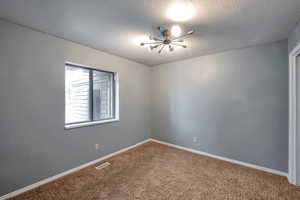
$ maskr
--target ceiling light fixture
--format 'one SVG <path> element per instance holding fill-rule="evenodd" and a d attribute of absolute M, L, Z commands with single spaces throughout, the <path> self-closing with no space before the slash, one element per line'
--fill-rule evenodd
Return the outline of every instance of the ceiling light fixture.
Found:
<path fill-rule="evenodd" d="M 195 14 L 195 9 L 191 1 L 192 0 L 176 0 L 178 1 L 174 3 L 169 6 L 167 10 L 167 17 L 172 20 L 177 22 L 181 22 L 186 21 L 192 18 Z"/>
<path fill-rule="evenodd" d="M 172 27 L 171 32 L 169 29 L 161 27 L 158 27 L 158 31 L 159 30 L 162 37 L 149 36 L 149 40 L 150 38 L 151 42 L 141 42 L 140 45 L 143 46 L 148 46 L 150 51 L 154 50 L 155 49 L 159 49 L 158 51 L 159 55 L 166 47 L 168 48 L 170 52 L 174 51 L 174 46 L 182 47 L 183 48 L 187 48 L 187 46 L 188 45 L 184 44 L 184 39 L 193 34 L 195 32 L 192 30 L 189 31 L 183 35 L 181 35 L 181 28 L 177 25 Z M 173 36 L 172 30 L 173 28 L 174 30 L 174 35 Z M 174 36 L 177 35 L 179 36 Z"/>

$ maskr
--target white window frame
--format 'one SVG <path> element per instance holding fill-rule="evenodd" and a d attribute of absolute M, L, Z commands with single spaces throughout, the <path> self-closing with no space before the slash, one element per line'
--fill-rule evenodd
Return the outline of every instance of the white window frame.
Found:
<path fill-rule="evenodd" d="M 79 64 L 71 62 L 65 62 L 65 63 L 64 67 L 69 66 L 67 65 L 71 66 L 88 69 L 90 70 L 103 71 L 109 72 L 114 74 L 114 103 L 113 101 L 114 109 L 114 118 L 110 119 L 101 120 L 97 121 L 81 122 L 72 124 L 66 124 L 66 120 L 65 123 L 65 129 L 70 129 L 83 127 L 101 124 L 116 122 L 120 121 L 119 114 L 119 80 L 118 73 L 102 69 L 95 67 L 84 65 Z M 66 107 L 66 100 L 65 102 L 65 109 Z M 65 118 L 66 113 L 63 114 L 65 114 L 64 117 Z"/>

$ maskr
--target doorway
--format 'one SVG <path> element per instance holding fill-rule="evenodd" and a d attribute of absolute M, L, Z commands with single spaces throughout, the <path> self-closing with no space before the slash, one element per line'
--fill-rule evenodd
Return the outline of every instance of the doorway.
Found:
<path fill-rule="evenodd" d="M 293 51 L 289 54 L 289 72 L 290 70 L 289 77 L 289 167 L 288 178 L 290 183 L 300 186 L 300 44 L 298 44 Z"/>

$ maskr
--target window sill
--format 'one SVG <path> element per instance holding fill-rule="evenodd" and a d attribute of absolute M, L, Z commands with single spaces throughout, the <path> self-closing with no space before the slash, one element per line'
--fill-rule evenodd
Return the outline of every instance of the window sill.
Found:
<path fill-rule="evenodd" d="M 107 119 L 109 120 L 104 120 L 91 122 L 79 123 L 75 124 L 65 125 L 65 129 L 70 129 L 83 127 L 96 125 L 101 124 L 116 122 L 121 121 L 118 119 Z"/>

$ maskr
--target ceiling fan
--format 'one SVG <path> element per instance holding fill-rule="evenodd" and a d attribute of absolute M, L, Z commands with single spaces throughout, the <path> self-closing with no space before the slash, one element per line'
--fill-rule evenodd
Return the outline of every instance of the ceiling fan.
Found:
<path fill-rule="evenodd" d="M 161 26 L 157 28 L 160 31 L 161 37 L 157 37 L 150 35 L 149 38 L 152 42 L 144 42 L 140 43 L 141 46 L 145 46 L 147 45 L 151 51 L 157 49 L 159 54 L 167 47 L 168 48 L 170 52 L 174 51 L 174 46 L 178 46 L 183 48 L 187 48 L 187 44 L 184 44 L 184 39 L 188 37 L 194 33 L 194 32 L 195 31 L 191 30 L 186 33 L 182 35 L 181 34 L 181 29 L 179 26 L 175 25 L 170 29 L 162 27 Z"/>

